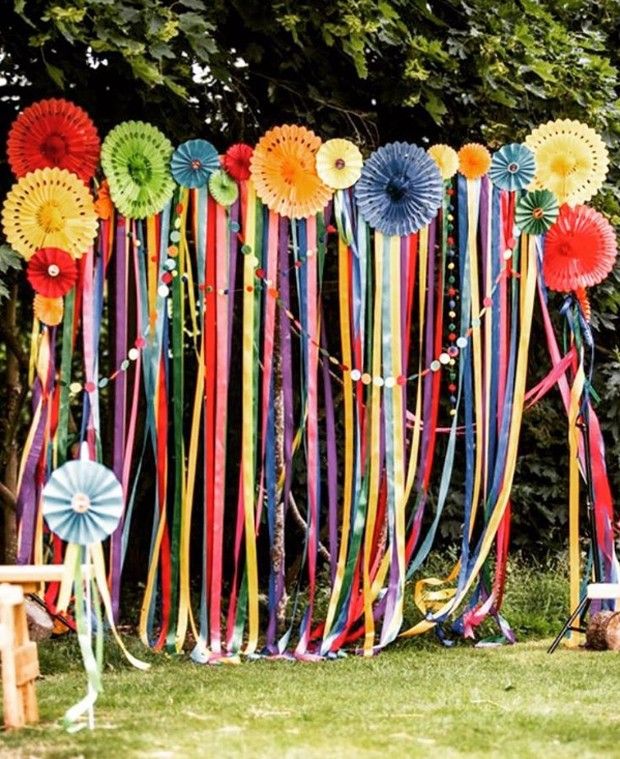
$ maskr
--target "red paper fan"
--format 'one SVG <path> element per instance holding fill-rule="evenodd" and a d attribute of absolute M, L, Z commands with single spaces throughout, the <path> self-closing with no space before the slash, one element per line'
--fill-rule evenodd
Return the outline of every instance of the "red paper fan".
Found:
<path fill-rule="evenodd" d="M 74 286 L 77 279 L 77 269 L 75 261 L 70 254 L 58 248 L 41 248 L 29 259 L 27 269 L 27 277 L 35 292 L 47 298 L 57 298 L 63 296 Z"/>
<path fill-rule="evenodd" d="M 253 152 L 253 147 L 243 143 L 238 143 L 229 147 L 222 159 L 222 164 L 227 173 L 234 179 L 238 181 L 244 181 L 250 178 L 250 162 Z"/>
<path fill-rule="evenodd" d="M 86 182 L 94 175 L 98 163 L 100 150 L 100 140 L 93 122 L 85 111 L 72 103 L 62 99 L 49 99 L 39 101 L 22 111 L 13 124 L 9 133 L 7 148 L 9 162 L 12 170 L 18 178 L 34 170 L 50 167 L 66 168 Z"/>
<path fill-rule="evenodd" d="M 564 292 L 598 284 L 608 275 L 614 266 L 617 250 L 616 240 L 613 228 L 604 216 L 588 206 L 578 205 L 572 208 L 565 204 L 561 209 L 557 220 L 548 231 L 545 240 L 543 271 L 545 282 L 550 289 Z"/>

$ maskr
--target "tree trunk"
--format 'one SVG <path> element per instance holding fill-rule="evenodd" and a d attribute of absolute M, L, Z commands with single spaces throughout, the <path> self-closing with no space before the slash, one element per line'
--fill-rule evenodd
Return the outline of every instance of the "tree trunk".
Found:
<path fill-rule="evenodd" d="M 7 359 L 5 396 L 6 404 L 4 416 L 5 421 L 4 434 L 4 470 L 2 495 L 3 525 L 2 546 L 3 550 L 2 561 L 9 564 L 15 562 L 17 554 L 17 539 L 15 498 L 17 486 L 19 461 L 17 439 L 19 415 L 23 401 L 23 396 L 20 371 L 20 363 L 14 351 L 7 346 L 6 355 Z M 17 337 L 18 333 L 17 322 L 17 285 L 11 287 L 11 294 L 6 303 L 3 329 L 10 335 Z"/>

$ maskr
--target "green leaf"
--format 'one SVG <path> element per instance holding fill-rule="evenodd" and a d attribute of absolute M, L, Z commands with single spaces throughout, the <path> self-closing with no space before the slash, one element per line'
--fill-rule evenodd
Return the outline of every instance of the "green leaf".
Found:
<path fill-rule="evenodd" d="M 64 90 L 65 86 L 65 79 L 63 71 L 59 68 L 45 61 L 46 70 L 49 76 L 53 81 L 59 88 Z"/>
<path fill-rule="evenodd" d="M 23 262 L 22 257 L 17 253 L 7 244 L 0 245 L 0 272 L 5 273 L 10 270 L 21 270 Z"/>

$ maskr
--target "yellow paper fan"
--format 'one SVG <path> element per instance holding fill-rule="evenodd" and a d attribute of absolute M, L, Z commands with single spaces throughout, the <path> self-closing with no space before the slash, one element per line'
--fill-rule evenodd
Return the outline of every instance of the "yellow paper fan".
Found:
<path fill-rule="evenodd" d="M 2 223 L 5 235 L 11 247 L 28 260 L 37 250 L 48 247 L 59 248 L 68 252 L 75 258 L 80 258 L 96 237 L 98 225 L 93 199 L 86 185 L 76 176 L 66 170 L 57 168 L 46 168 L 26 174 L 14 185 L 7 196 L 2 209 Z"/>
<path fill-rule="evenodd" d="M 262 137 L 255 149 L 251 161 L 251 173 L 257 194 L 267 207 L 283 216 L 296 219 L 308 217 L 321 211 L 332 196 L 332 192 L 319 177 L 316 170 L 316 154 L 321 144 L 321 139 L 305 127 L 284 125 L 271 130 Z"/>
<path fill-rule="evenodd" d="M 362 154 L 357 146 L 349 140 L 338 138 L 327 141 L 321 145 L 316 155 L 316 166 L 318 175 L 325 184 L 334 189 L 345 189 L 352 186 L 360 177 L 363 164 Z"/>
<path fill-rule="evenodd" d="M 608 164 L 607 148 L 598 134 L 592 129 L 579 121 L 566 119 L 551 121 L 537 128 L 526 137 L 525 144 L 534 152 L 536 163 L 536 172 L 531 188 L 536 189 L 547 189 L 554 193 L 560 203 L 578 204 L 586 202 L 601 188 L 607 172 Z"/>
<path fill-rule="evenodd" d="M 436 144 L 427 149 L 427 153 L 435 162 L 438 167 L 443 180 L 447 180 L 453 177 L 459 169 L 459 160 L 457 152 L 450 146 L 443 144 Z"/>

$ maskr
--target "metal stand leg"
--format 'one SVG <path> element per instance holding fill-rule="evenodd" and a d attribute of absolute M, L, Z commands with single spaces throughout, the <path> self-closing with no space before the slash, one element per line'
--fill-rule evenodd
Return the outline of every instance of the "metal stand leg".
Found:
<path fill-rule="evenodd" d="M 564 636 L 569 630 L 576 619 L 581 617 L 586 614 L 589 608 L 591 601 L 586 594 L 582 599 L 579 604 L 568 619 L 561 631 L 548 649 L 548 653 L 551 654 L 556 650 Z"/>

